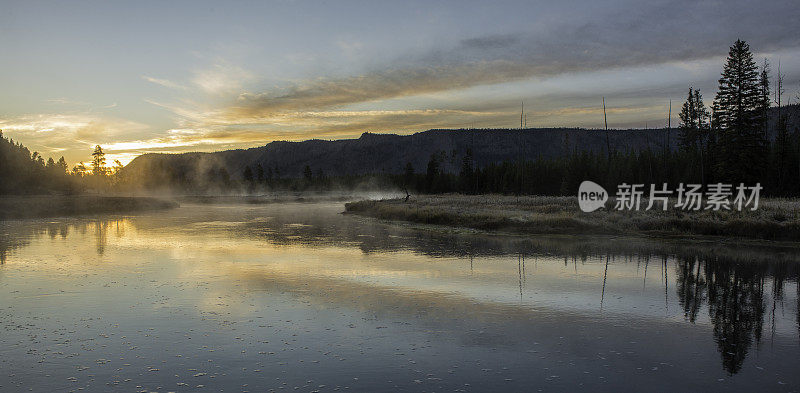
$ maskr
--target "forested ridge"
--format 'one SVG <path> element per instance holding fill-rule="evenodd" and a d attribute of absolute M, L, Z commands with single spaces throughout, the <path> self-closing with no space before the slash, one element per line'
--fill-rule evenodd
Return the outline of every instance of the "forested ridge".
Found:
<path fill-rule="evenodd" d="M 29 194 L 55 192 L 73 192 L 73 185 L 68 173 L 67 164 L 63 156 L 56 161 L 52 158 L 45 159 L 37 152 L 32 152 L 21 144 L 3 136 L 0 129 L 0 180 L 0 194 Z"/>
<path fill-rule="evenodd" d="M 559 195 L 573 195 L 582 180 L 591 180 L 613 190 L 619 183 L 648 184 L 708 183 L 761 183 L 767 196 L 800 196 L 800 105 L 788 105 L 782 74 L 773 74 L 768 61 L 757 64 L 747 43 L 738 39 L 730 48 L 714 96 L 688 85 L 685 101 L 674 108 L 681 122 L 674 127 L 651 129 L 617 130 L 562 128 L 428 130 L 410 135 L 364 133 L 359 139 L 293 142 L 278 141 L 256 148 L 208 153 L 144 154 L 123 168 L 119 163 L 108 169 L 100 145 L 92 154 L 92 167 L 76 166 L 69 172 L 63 158 L 57 162 L 29 152 L 24 146 L 3 139 L 0 175 L 3 179 L 2 193 L 26 193 L 82 190 L 168 192 L 194 194 L 226 194 L 367 188 L 402 189 L 418 193 L 444 193 L 448 192 Z"/>

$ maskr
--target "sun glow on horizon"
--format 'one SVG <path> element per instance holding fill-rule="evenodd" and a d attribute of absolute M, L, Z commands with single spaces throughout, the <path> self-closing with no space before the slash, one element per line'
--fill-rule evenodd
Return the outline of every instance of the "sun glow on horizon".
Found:
<path fill-rule="evenodd" d="M 603 127 L 601 96 L 605 97 L 610 128 L 658 128 L 666 125 L 669 100 L 681 103 L 689 86 L 702 91 L 707 103 L 712 99 L 732 30 L 750 42 L 757 58 L 769 58 L 774 68 L 779 58 L 786 82 L 800 79 L 800 46 L 791 27 L 774 22 L 798 17 L 798 8 L 776 3 L 754 10 L 748 1 L 727 2 L 728 17 L 702 3 L 681 5 L 674 10 L 648 4 L 637 5 L 637 14 L 623 12 L 631 5 L 611 3 L 602 9 L 579 9 L 561 4 L 497 4 L 490 7 L 505 18 L 503 25 L 490 25 L 470 7 L 445 6 L 424 17 L 406 6 L 389 13 L 378 3 L 342 14 L 342 8 L 323 4 L 301 14 L 328 20 L 334 13 L 343 23 L 313 25 L 296 34 L 280 34 L 296 27 L 298 3 L 268 14 L 258 5 L 230 7 L 230 15 L 219 15 L 200 7 L 182 7 L 182 11 L 141 4 L 155 16 L 151 30 L 124 17 L 131 8 L 114 4 L 100 12 L 87 3 L 53 5 L 47 14 L 25 2 L 10 2 L 9 21 L 0 15 L 0 26 L 9 26 L 8 70 L 0 76 L 0 130 L 44 156 L 62 156 L 71 164 L 86 160 L 95 144 L 104 147 L 109 158 L 126 164 L 139 154 L 221 150 L 256 147 L 278 140 L 357 138 L 362 132 L 408 134 L 434 128 L 518 128 L 520 104 L 524 100 L 529 127 Z M 208 17 L 223 18 L 219 29 L 201 29 Z M 116 27 L 110 31 L 97 26 L 98 12 Z M 699 25 L 684 17 L 686 11 L 705 21 Z M 749 12 L 747 21 L 729 16 Z M 609 19 L 619 20 L 614 26 L 599 22 Z M 255 17 L 262 23 L 240 24 Z M 46 40 L 22 31 L 37 31 Z M 677 110 L 673 111 L 672 124 L 678 124 Z"/>

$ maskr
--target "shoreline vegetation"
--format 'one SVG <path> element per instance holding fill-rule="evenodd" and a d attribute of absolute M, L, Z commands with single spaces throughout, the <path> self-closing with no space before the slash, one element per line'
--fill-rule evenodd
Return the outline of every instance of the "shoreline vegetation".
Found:
<path fill-rule="evenodd" d="M 117 214 L 157 210 L 171 209 L 179 206 L 178 202 L 150 197 L 97 196 L 93 195 L 38 195 L 34 196 L 0 196 L 0 220 L 73 216 L 103 214 Z"/>
<path fill-rule="evenodd" d="M 446 194 L 417 196 L 410 198 L 407 202 L 401 199 L 365 200 L 345 204 L 345 213 L 388 220 L 522 234 L 625 235 L 676 236 L 681 237 L 704 236 L 721 236 L 765 240 L 800 241 L 800 201 L 795 199 L 761 199 L 759 208 L 754 211 L 688 211 L 676 210 L 622 211 L 603 209 L 590 213 L 580 211 L 576 197 L 477 195 Z M 614 208 L 613 198 L 605 205 Z"/>

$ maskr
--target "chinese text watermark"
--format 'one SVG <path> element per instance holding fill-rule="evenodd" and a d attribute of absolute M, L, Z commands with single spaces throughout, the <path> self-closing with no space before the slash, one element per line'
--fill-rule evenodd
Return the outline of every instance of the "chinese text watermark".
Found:
<path fill-rule="evenodd" d="M 743 182 L 735 186 L 731 184 L 719 183 L 709 184 L 705 188 L 700 184 L 687 184 L 681 183 L 674 190 L 669 188 L 667 183 L 649 185 L 649 191 L 644 184 L 633 184 L 621 183 L 617 189 L 614 210 L 632 210 L 636 211 L 656 209 L 667 210 L 671 208 L 689 211 L 710 210 L 714 211 L 727 210 L 754 210 L 758 209 L 760 192 L 763 188 L 758 182 L 753 186 L 746 186 Z M 590 181 L 585 181 L 580 184 L 578 195 L 579 205 L 582 211 L 590 212 L 604 207 L 610 195 L 602 186 Z"/>

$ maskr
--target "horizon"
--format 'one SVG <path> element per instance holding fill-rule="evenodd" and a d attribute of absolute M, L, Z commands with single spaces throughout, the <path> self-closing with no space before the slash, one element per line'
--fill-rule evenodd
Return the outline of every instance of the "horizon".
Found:
<path fill-rule="evenodd" d="M 553 5 L 510 2 L 465 7 L 443 3 L 415 6 L 350 2 L 341 7 L 326 4 L 283 2 L 218 7 L 210 3 L 159 3 L 123 4 L 10 2 L 0 20 L 0 46 L 11 61 L 0 79 L 4 89 L 0 97 L 0 130 L 44 156 L 65 157 L 71 166 L 89 158 L 93 145 L 102 145 L 109 159 L 126 163 L 144 153 L 210 152 L 263 146 L 274 141 L 333 140 L 357 138 L 363 133 L 407 135 L 432 129 L 518 128 L 523 101 L 529 128 L 604 128 L 601 97 L 605 97 L 610 130 L 666 127 L 669 101 L 673 101 L 671 124 L 678 125 L 677 114 L 690 86 L 700 89 L 709 105 L 729 47 L 739 37 L 750 44 L 758 64 L 769 58 L 774 76 L 780 61 L 787 97 L 794 99 L 800 87 L 800 39 L 790 28 L 800 20 L 800 11 L 791 1 L 772 1 L 756 7 L 744 1 L 730 2 L 722 9 L 713 2 L 691 3 L 665 1 L 653 4 L 618 1 L 607 4 L 572 2 Z"/>

